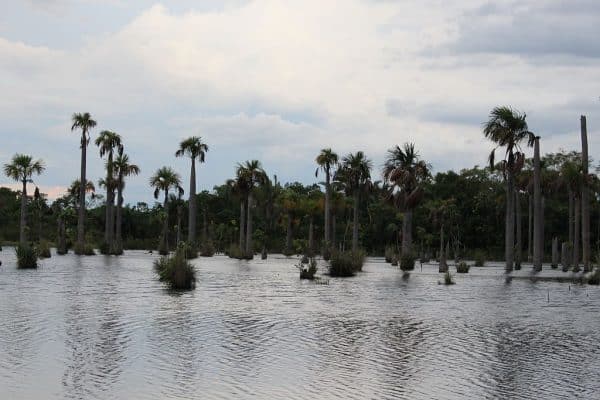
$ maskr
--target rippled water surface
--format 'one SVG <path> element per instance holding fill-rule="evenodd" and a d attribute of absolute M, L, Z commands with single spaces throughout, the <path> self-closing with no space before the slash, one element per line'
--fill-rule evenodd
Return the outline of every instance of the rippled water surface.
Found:
<path fill-rule="evenodd" d="M 437 266 L 426 265 L 407 276 L 378 259 L 370 259 L 361 273 L 354 278 L 330 279 L 327 286 L 299 280 L 294 260 L 272 255 L 267 261 L 238 261 L 219 256 L 194 260 L 199 280 L 195 291 L 181 294 L 167 292 L 151 270 L 154 256 L 130 251 L 124 257 L 78 257 L 71 255 L 43 260 L 38 271 L 15 270 L 13 250 L 5 248 L 0 258 L 0 399 L 245 399 L 450 399 L 473 398 L 522 399 L 600 399 L 600 290 L 596 287 L 523 279 L 506 280 L 500 267 L 472 268 L 468 275 L 455 275 L 456 286 L 438 285 Z"/>

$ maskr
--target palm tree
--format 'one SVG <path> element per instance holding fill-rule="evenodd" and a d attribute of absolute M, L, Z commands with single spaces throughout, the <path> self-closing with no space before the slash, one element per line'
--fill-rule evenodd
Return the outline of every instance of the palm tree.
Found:
<path fill-rule="evenodd" d="M 6 176 L 15 181 L 22 183 L 20 221 L 20 230 L 19 241 L 20 245 L 26 245 L 27 239 L 26 235 L 27 215 L 27 183 L 32 181 L 32 177 L 34 174 L 39 175 L 44 171 L 45 167 L 43 162 L 41 159 L 34 161 L 31 156 L 23 154 L 15 154 L 10 163 L 4 165 L 4 172 Z"/>
<path fill-rule="evenodd" d="M 81 138 L 80 142 L 81 154 L 81 169 L 80 182 L 87 182 L 86 175 L 86 150 L 90 140 L 89 133 L 90 129 L 96 126 L 96 121 L 92 119 L 91 114 L 87 113 L 75 113 L 72 117 L 72 126 L 70 130 L 81 129 Z M 85 186 L 80 186 L 79 200 L 80 202 L 79 206 L 76 253 L 83 253 L 85 236 Z"/>
<path fill-rule="evenodd" d="M 158 199 L 160 192 L 164 190 L 163 217 L 163 228 L 162 235 L 159 247 L 159 252 L 162 254 L 167 254 L 169 250 L 168 241 L 168 224 L 169 220 L 168 215 L 168 197 L 170 189 L 176 189 L 178 192 L 183 193 L 183 189 L 181 186 L 181 180 L 180 175 L 171 168 L 166 166 L 158 169 L 150 179 L 150 186 L 155 188 L 154 195 L 155 199 Z"/>
<path fill-rule="evenodd" d="M 330 246 L 330 237 L 331 227 L 330 219 L 331 211 L 330 213 L 331 193 L 331 179 L 334 173 L 334 169 L 338 162 L 338 155 L 329 148 L 328 148 L 320 150 L 321 151 L 315 160 L 319 166 L 315 172 L 315 176 L 317 176 L 320 168 L 325 174 L 325 203 L 324 228 L 325 250 L 325 256 L 329 252 Z"/>
<path fill-rule="evenodd" d="M 207 145 L 203 143 L 201 137 L 192 136 L 186 139 L 181 142 L 178 149 L 175 154 L 176 157 L 188 156 L 191 160 L 190 184 L 189 201 L 188 208 L 189 206 L 188 239 L 189 244 L 194 245 L 196 244 L 196 220 L 197 216 L 196 209 L 196 178 L 195 163 L 197 158 L 200 163 L 204 163 L 205 159 L 205 154 L 209 149 Z"/>
<path fill-rule="evenodd" d="M 491 112 L 488 120 L 484 125 L 483 131 L 484 136 L 496 144 L 489 157 L 490 168 L 495 169 L 495 150 L 499 147 L 506 147 L 505 158 L 501 163 L 501 168 L 504 174 L 506 183 L 506 204 L 505 227 L 505 250 L 506 272 L 513 271 L 514 255 L 514 240 L 515 208 L 514 204 L 515 196 L 515 174 L 523 168 L 525 157 L 521 151 L 520 143 L 527 138 L 529 147 L 533 145 L 534 136 L 528 129 L 525 115 L 509 107 L 495 107 Z"/>
<path fill-rule="evenodd" d="M 579 258 L 580 232 L 581 211 L 580 207 L 581 203 L 580 191 L 583 185 L 582 166 L 578 159 L 566 159 L 561 166 L 560 173 L 560 185 L 566 187 L 569 200 L 569 227 L 572 232 L 572 236 L 570 240 L 572 246 L 572 257 L 571 262 L 576 268 L 579 264 Z"/>
<path fill-rule="evenodd" d="M 456 220 L 458 211 L 456 205 L 456 198 L 451 198 L 446 200 L 437 200 L 430 205 L 430 218 L 435 225 L 439 226 L 440 230 L 440 251 L 439 249 L 440 259 L 439 272 L 446 272 L 448 267 L 446 263 L 445 254 L 445 246 L 446 242 L 444 236 L 446 227 L 453 224 Z"/>
<path fill-rule="evenodd" d="M 584 271 L 587 272 L 591 270 L 590 259 L 590 215 L 589 192 L 589 168 L 587 130 L 587 125 L 586 118 L 583 114 L 580 118 L 582 149 L 582 173 L 585 178 L 582 183 L 581 192 L 582 227 L 582 256 L 584 267 Z"/>
<path fill-rule="evenodd" d="M 99 147 L 99 153 L 101 158 L 107 155 L 107 159 L 106 168 L 107 172 L 105 180 L 104 180 L 107 192 L 106 199 L 105 235 L 104 239 L 109 253 L 113 252 L 114 242 L 113 244 L 114 226 L 114 200 L 116 185 L 116 181 L 114 178 L 113 154 L 115 149 L 121 152 L 123 147 L 120 135 L 111 131 L 106 130 L 101 132 L 95 141 L 95 145 Z"/>
<path fill-rule="evenodd" d="M 140 174 L 140 168 L 135 164 L 130 163 L 128 154 L 123 154 L 122 147 L 114 161 L 114 172 L 116 176 L 117 198 L 116 223 L 116 234 L 113 253 L 117 255 L 123 254 L 122 231 L 122 218 L 123 196 L 123 192 L 125 185 L 125 177 Z"/>
<path fill-rule="evenodd" d="M 226 185 L 234 195 L 240 199 L 240 209 L 239 232 L 239 246 L 240 254 L 243 254 L 245 250 L 245 245 L 244 247 L 245 239 L 246 215 L 246 198 L 248 190 L 248 183 L 245 175 L 237 175 L 235 179 L 230 179 L 226 181 Z"/>
<path fill-rule="evenodd" d="M 236 171 L 236 174 L 239 180 L 245 182 L 247 190 L 246 234 L 245 253 L 246 257 L 250 258 L 253 256 L 252 229 L 252 218 L 253 196 L 253 189 L 257 186 L 264 184 L 268 178 L 265 172 L 262 168 L 261 163 L 257 160 L 250 160 L 252 161 L 247 161 L 243 164 L 238 164 Z"/>
<path fill-rule="evenodd" d="M 355 252 L 358 250 L 358 236 L 359 212 L 360 192 L 368 190 L 371 186 L 371 178 L 370 173 L 372 166 L 372 161 L 368 159 L 362 151 L 359 151 L 354 154 L 349 154 L 342 158 L 342 161 L 336 173 L 336 180 L 343 183 L 347 193 L 353 195 L 353 224 L 352 251 Z"/>
<path fill-rule="evenodd" d="M 287 186 L 283 191 L 280 198 L 282 211 L 285 215 L 286 228 L 286 237 L 284 250 L 284 254 L 288 256 L 293 254 L 293 239 L 294 217 L 299 207 L 300 200 L 296 192 Z"/>
<path fill-rule="evenodd" d="M 68 195 L 73 201 L 73 206 L 78 209 L 81 202 L 80 199 L 81 192 L 80 181 L 81 180 L 77 179 L 72 182 L 70 186 L 67 190 Z M 84 194 L 84 198 L 83 203 L 85 206 L 85 193 L 91 193 L 93 199 L 95 196 L 95 187 L 92 181 L 88 180 L 83 190 Z"/>
<path fill-rule="evenodd" d="M 402 148 L 398 145 L 389 150 L 383 169 L 383 175 L 385 182 L 390 184 L 389 198 L 396 207 L 403 212 L 402 241 L 401 256 L 410 255 L 412 251 L 412 218 L 414 209 L 420 204 L 423 196 L 423 185 L 430 177 L 429 167 L 425 161 L 421 160 L 417 151 L 416 151 L 413 143 L 405 143 Z"/>

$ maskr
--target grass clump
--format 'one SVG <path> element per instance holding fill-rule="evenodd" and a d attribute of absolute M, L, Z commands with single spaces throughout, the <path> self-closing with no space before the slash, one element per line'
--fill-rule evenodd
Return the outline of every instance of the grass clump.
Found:
<path fill-rule="evenodd" d="M 84 255 L 89 256 L 96 255 L 93 246 L 87 243 L 86 243 L 82 246 L 78 244 L 77 243 L 74 247 L 74 253 L 77 255 Z"/>
<path fill-rule="evenodd" d="M 197 248 L 194 244 L 190 244 L 186 242 L 180 242 L 177 250 L 180 250 L 184 252 L 187 259 L 193 259 L 197 258 L 198 254 L 198 252 Z"/>
<path fill-rule="evenodd" d="M 483 267 L 485 264 L 485 253 L 482 251 L 476 251 L 474 255 L 474 261 L 475 261 L 474 265 L 478 267 Z"/>
<path fill-rule="evenodd" d="M 361 271 L 363 266 L 365 257 L 364 252 L 360 251 L 352 252 L 351 250 L 346 252 L 333 252 L 330 260 L 329 271 L 330 276 L 339 277 L 347 277 L 354 276 L 357 272 Z"/>
<path fill-rule="evenodd" d="M 296 265 L 300 272 L 300 279 L 302 279 L 313 280 L 317 271 L 317 263 L 315 259 L 311 257 L 308 263 L 302 263 L 302 262 Z"/>
<path fill-rule="evenodd" d="M 213 242 L 210 240 L 206 240 L 204 241 L 203 241 L 200 247 L 200 256 L 203 257 L 210 257 L 214 256 L 215 252 L 215 248 Z"/>
<path fill-rule="evenodd" d="M 400 256 L 400 269 L 403 271 L 410 271 L 414 270 L 415 263 L 416 259 L 414 255 L 410 254 L 405 254 Z"/>
<path fill-rule="evenodd" d="M 40 259 L 49 258 L 51 257 L 51 253 L 49 244 L 47 241 L 43 240 L 38 243 L 38 244 L 36 248 L 38 256 Z"/>
<path fill-rule="evenodd" d="M 444 285 L 451 285 L 455 284 L 454 279 L 453 281 L 452 276 L 448 270 L 444 275 Z"/>
<path fill-rule="evenodd" d="M 154 262 L 154 268 L 159 277 L 159 280 L 168 284 L 171 289 L 178 290 L 189 290 L 195 288 L 196 278 L 195 269 L 188 260 L 186 256 L 186 249 L 180 245 L 172 256 L 163 256 Z"/>
<path fill-rule="evenodd" d="M 15 248 L 17 260 L 17 267 L 20 269 L 34 269 L 38 267 L 37 263 L 38 255 L 36 249 L 28 245 L 19 245 Z"/>
<path fill-rule="evenodd" d="M 462 261 L 456 265 L 457 273 L 468 273 L 470 268 L 470 267 L 466 262 Z"/>

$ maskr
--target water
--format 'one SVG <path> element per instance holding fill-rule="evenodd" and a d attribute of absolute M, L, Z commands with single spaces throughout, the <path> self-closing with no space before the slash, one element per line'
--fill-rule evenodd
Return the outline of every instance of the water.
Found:
<path fill-rule="evenodd" d="M 238 261 L 219 256 L 195 260 L 199 279 L 196 291 L 175 294 L 165 290 L 152 271 L 153 255 L 128 251 L 124 257 L 94 257 L 58 256 L 42 261 L 39 270 L 15 270 L 13 249 L 5 248 L 0 257 L 4 264 L 0 269 L 0 399 L 379 399 L 497 399 L 591 399 L 600 397 L 600 288 L 553 282 L 516 279 L 506 283 L 501 267 L 472 268 L 468 275 L 455 275 L 456 285 L 443 286 L 436 266 L 428 265 L 404 278 L 401 272 L 376 258 L 365 264 L 364 272 L 353 278 L 330 279 L 328 286 L 300 280 L 293 260 L 274 256 L 265 261 Z"/>

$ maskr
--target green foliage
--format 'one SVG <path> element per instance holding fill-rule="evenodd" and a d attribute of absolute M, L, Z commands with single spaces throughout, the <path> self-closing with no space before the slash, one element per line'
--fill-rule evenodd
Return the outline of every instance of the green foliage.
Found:
<path fill-rule="evenodd" d="M 455 284 L 454 280 L 453 280 L 452 276 L 449 271 L 446 271 L 445 275 L 444 273 L 444 284 L 447 285 L 451 285 Z"/>
<path fill-rule="evenodd" d="M 474 253 L 475 266 L 479 267 L 483 267 L 485 264 L 485 258 L 486 260 L 485 252 L 481 250 L 479 250 Z"/>
<path fill-rule="evenodd" d="M 164 256 L 154 261 L 154 268 L 159 277 L 159 280 L 168 284 L 171 289 L 178 290 L 189 290 L 195 288 L 196 278 L 196 273 L 194 268 L 187 260 L 185 252 L 185 248 L 181 245 L 172 256 Z"/>
<path fill-rule="evenodd" d="M 226 252 L 226 253 L 230 258 L 239 259 L 244 259 L 244 253 L 237 244 L 231 244 L 229 248 Z"/>
<path fill-rule="evenodd" d="M 300 272 L 300 279 L 304 279 L 313 280 L 317 271 L 317 263 L 315 259 L 311 258 L 308 263 L 302 263 L 302 262 L 296 265 Z"/>
<path fill-rule="evenodd" d="M 457 273 L 468 273 L 470 268 L 470 267 L 466 262 L 462 261 L 456 265 Z"/>
<path fill-rule="evenodd" d="M 354 276 L 357 272 L 361 271 L 364 263 L 365 253 L 360 250 L 356 252 L 349 251 L 343 252 L 336 251 L 332 253 L 332 256 L 329 262 L 329 275 L 336 277 L 345 277 Z"/>
<path fill-rule="evenodd" d="M 200 248 L 200 256 L 205 257 L 211 257 L 213 256 L 215 252 L 215 248 L 213 242 L 209 239 L 202 241 Z"/>
<path fill-rule="evenodd" d="M 414 255 L 412 254 L 405 254 L 400 257 L 400 269 L 403 271 L 410 271 L 414 270 L 415 263 L 416 259 Z"/>
<path fill-rule="evenodd" d="M 34 269 L 38 267 L 37 263 L 38 255 L 36 249 L 28 245 L 19 245 L 15 248 L 17 260 L 17 265 L 19 269 Z"/>
<path fill-rule="evenodd" d="M 74 253 L 78 255 L 92 256 L 96 254 L 93 246 L 88 243 L 86 243 L 82 246 L 78 245 L 80 244 L 75 244 L 74 249 Z"/>
<path fill-rule="evenodd" d="M 50 247 L 48 242 L 44 240 L 40 241 L 36 248 L 37 249 L 38 257 L 41 259 L 46 258 L 50 258 L 51 254 Z"/>

